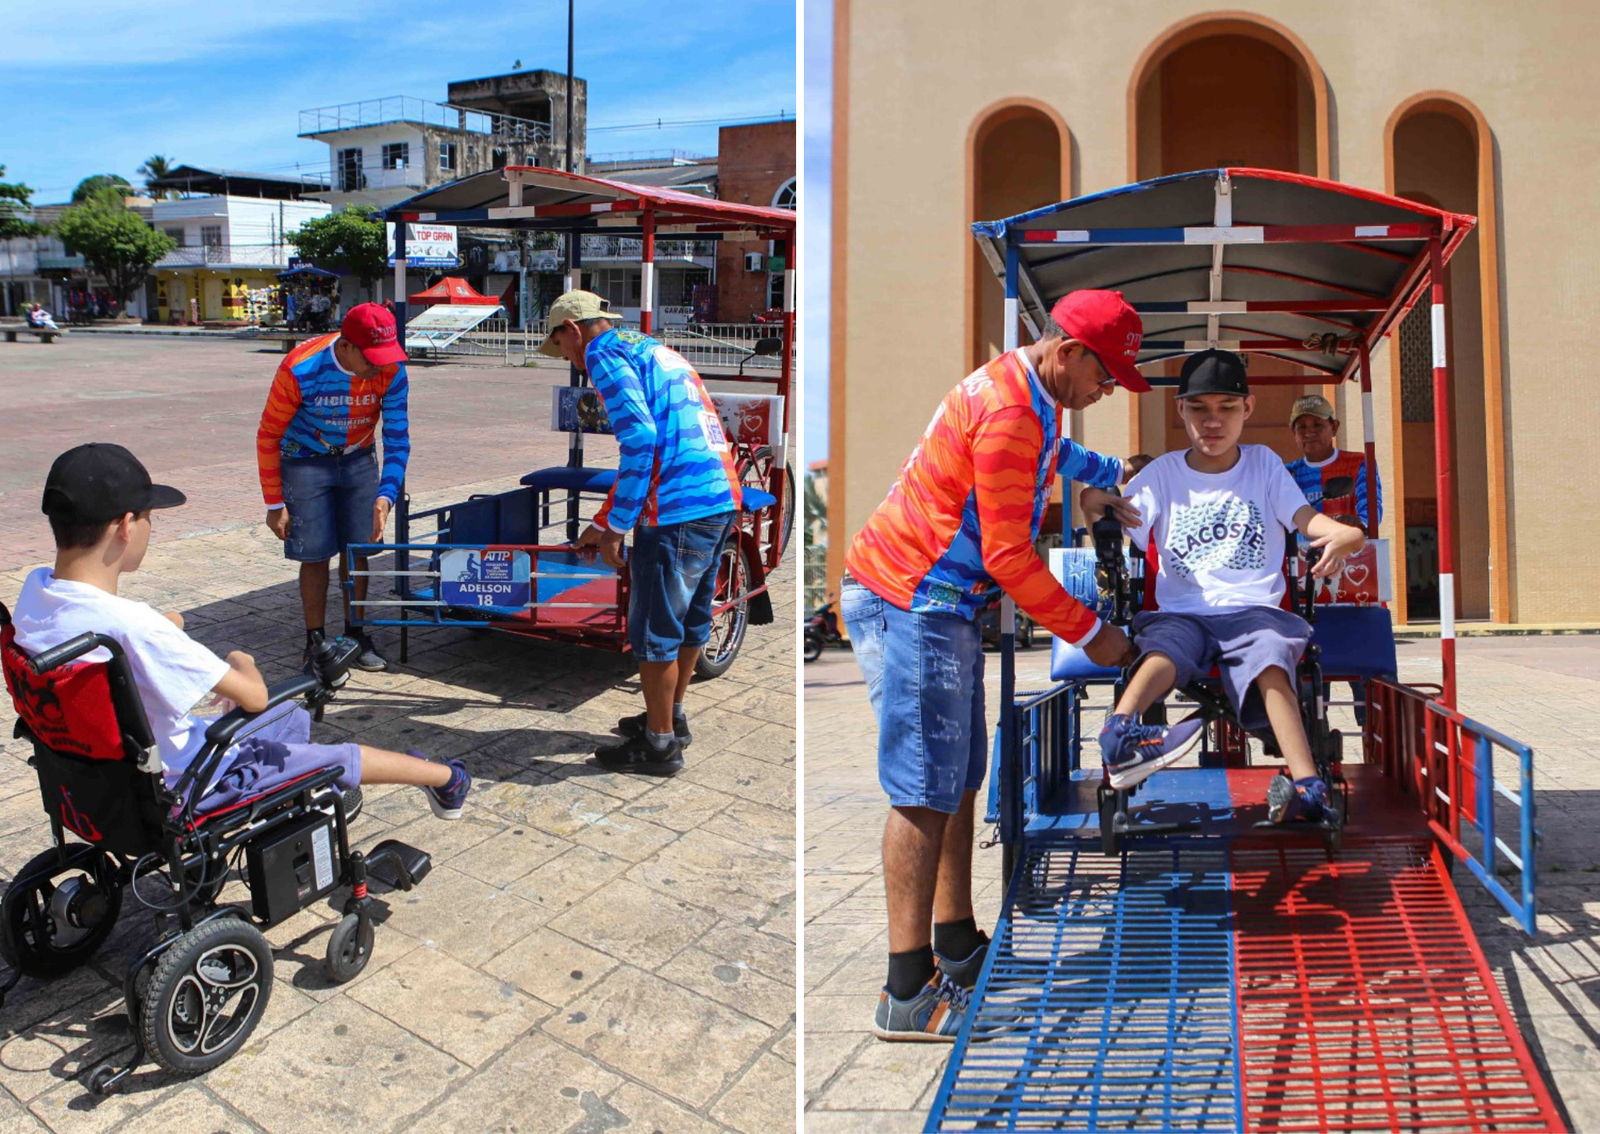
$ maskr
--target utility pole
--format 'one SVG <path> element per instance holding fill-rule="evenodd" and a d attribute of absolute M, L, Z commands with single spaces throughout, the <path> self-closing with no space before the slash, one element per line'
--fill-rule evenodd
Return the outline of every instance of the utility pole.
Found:
<path fill-rule="evenodd" d="M 574 77 L 574 0 L 568 0 L 567 74 L 566 81 L 566 134 L 565 138 L 566 160 L 566 172 L 575 172 L 575 161 L 573 151 Z"/>

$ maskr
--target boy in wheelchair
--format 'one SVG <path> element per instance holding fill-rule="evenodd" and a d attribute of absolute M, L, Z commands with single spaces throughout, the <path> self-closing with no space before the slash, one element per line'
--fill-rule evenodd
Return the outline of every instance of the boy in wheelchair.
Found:
<path fill-rule="evenodd" d="M 1225 694 L 1244 730 L 1271 732 L 1290 773 L 1273 777 L 1267 800 L 1269 822 L 1320 821 L 1330 806 L 1329 785 L 1319 776 L 1301 716 L 1294 675 L 1311 636 L 1306 620 L 1281 607 L 1286 587 L 1281 569 L 1286 529 L 1296 529 L 1323 553 L 1312 573 L 1320 579 L 1338 574 L 1346 558 L 1365 546 L 1362 531 L 1316 512 L 1272 450 L 1238 441 L 1254 407 L 1241 357 L 1228 351 L 1211 350 L 1191 356 L 1183 367 L 1177 397 L 1190 448 L 1159 457 L 1129 483 L 1126 500 L 1089 487 L 1079 497 L 1086 515 L 1099 517 L 1108 506 L 1140 549 L 1155 539 L 1160 562 L 1154 589 L 1159 610 L 1138 613 L 1131 629 L 1140 653 L 1100 738 L 1107 779 L 1114 790 L 1129 787 L 1178 760 L 1200 738 L 1205 722 L 1195 716 L 1170 726 L 1138 723 L 1143 713 L 1174 689 L 1204 678 L 1217 667 Z"/>
<path fill-rule="evenodd" d="M 347 791 L 361 784 L 404 784 L 422 788 L 436 817 L 459 819 L 472 780 L 461 760 L 445 763 L 355 744 L 309 744 L 310 715 L 295 703 L 279 705 L 268 715 L 268 687 L 251 656 L 239 650 L 222 659 L 184 633 L 181 614 L 164 614 L 118 594 L 120 576 L 138 570 L 150 541 L 153 511 L 183 505 L 185 496 L 169 486 L 152 484 L 149 473 L 131 452 L 115 444 L 85 444 L 57 457 L 47 479 L 41 508 L 49 518 L 58 551 L 54 567 L 35 570 L 25 581 L 13 616 L 16 646 L 32 656 L 88 632 L 116 638 L 125 652 L 151 727 L 169 787 L 175 785 L 205 742 L 208 725 L 234 707 L 264 716 L 247 725 L 210 784 L 200 786 L 204 811 L 261 792 L 317 769 L 337 765 L 343 770 L 337 786 Z M 91 662 L 106 657 L 103 648 L 87 656 Z"/>

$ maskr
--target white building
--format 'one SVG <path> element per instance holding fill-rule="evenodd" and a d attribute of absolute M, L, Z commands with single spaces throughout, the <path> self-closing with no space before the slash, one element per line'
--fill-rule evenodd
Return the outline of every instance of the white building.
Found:
<path fill-rule="evenodd" d="M 155 202 L 151 224 L 178 242 L 178 246 L 152 269 L 156 278 L 155 317 L 160 322 L 251 322 L 252 307 L 259 307 L 263 291 L 277 287 L 276 275 L 287 267 L 296 249 L 285 239 L 307 221 L 335 211 L 326 201 L 216 195 Z"/>

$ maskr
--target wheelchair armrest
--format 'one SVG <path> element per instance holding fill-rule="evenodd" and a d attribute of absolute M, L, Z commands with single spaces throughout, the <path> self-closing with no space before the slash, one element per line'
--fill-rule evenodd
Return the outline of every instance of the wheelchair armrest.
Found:
<path fill-rule="evenodd" d="M 288 701 L 297 699 L 322 687 L 322 683 L 316 677 L 300 676 L 269 687 L 267 704 L 261 712 L 252 713 L 240 708 L 232 710 L 213 723 L 206 731 L 206 738 L 208 742 L 225 747 L 245 725 L 263 713 Z"/>

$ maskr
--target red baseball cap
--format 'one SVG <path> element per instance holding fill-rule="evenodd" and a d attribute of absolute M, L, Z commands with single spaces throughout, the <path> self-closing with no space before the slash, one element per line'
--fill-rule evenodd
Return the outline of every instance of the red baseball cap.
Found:
<path fill-rule="evenodd" d="M 405 362 L 407 358 L 403 345 L 399 342 L 394 315 L 380 304 L 368 302 L 353 307 L 345 316 L 341 325 L 341 336 L 359 349 L 367 361 L 378 367 Z"/>
<path fill-rule="evenodd" d="M 1069 293 L 1058 301 L 1051 310 L 1051 317 L 1067 335 L 1081 342 L 1095 354 L 1118 384 L 1133 392 L 1148 392 L 1152 387 L 1135 367 L 1143 335 L 1142 322 L 1137 312 L 1126 302 L 1121 292 L 1104 290 L 1078 290 Z"/>

